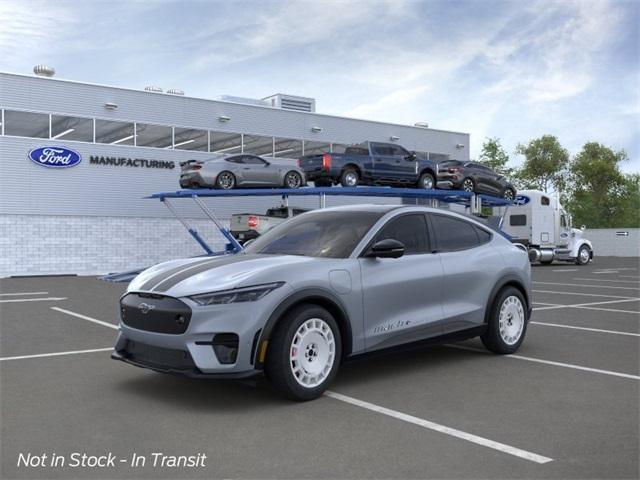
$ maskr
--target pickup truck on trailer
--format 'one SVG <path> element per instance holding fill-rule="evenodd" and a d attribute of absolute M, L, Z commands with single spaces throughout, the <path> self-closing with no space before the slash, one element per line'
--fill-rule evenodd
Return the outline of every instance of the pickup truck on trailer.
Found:
<path fill-rule="evenodd" d="M 233 214 L 230 219 L 230 233 L 241 243 L 257 238 L 271 228 L 296 215 L 306 212 L 308 210 L 296 207 L 283 206 L 268 209 L 265 214 L 245 213 L 237 214 Z"/>
<path fill-rule="evenodd" d="M 410 186 L 425 189 L 436 189 L 438 171 L 436 162 L 420 157 L 397 144 L 373 142 L 366 141 L 360 144 L 348 146 L 343 154 L 333 153 L 318 154 L 305 156 L 299 160 L 299 166 L 304 170 L 307 180 L 312 181 L 319 187 L 337 184 L 347 187 L 354 187 L 360 185 L 377 185 Z"/>

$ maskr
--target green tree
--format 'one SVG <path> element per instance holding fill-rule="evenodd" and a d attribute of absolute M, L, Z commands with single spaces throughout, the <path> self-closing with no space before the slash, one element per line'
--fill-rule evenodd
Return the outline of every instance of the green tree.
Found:
<path fill-rule="evenodd" d="M 544 135 L 539 138 L 531 140 L 526 144 L 519 144 L 516 149 L 516 153 L 524 155 L 525 159 L 524 163 L 516 173 L 517 180 L 520 187 L 538 189 L 548 193 L 550 189 L 561 190 L 565 187 L 567 168 L 569 161 L 569 152 L 563 148 L 556 137 L 552 135 Z"/>
<path fill-rule="evenodd" d="M 619 163 L 628 159 L 624 150 L 616 151 L 597 142 L 590 142 L 585 144 L 571 162 L 568 179 L 569 191 L 568 210 L 573 216 L 575 225 L 585 224 L 592 228 L 637 227 L 640 223 L 639 213 L 640 203 L 640 195 L 638 191 L 639 175 L 625 175 L 620 171 Z"/>
<path fill-rule="evenodd" d="M 510 159 L 509 156 L 501 145 L 499 138 L 495 137 L 491 138 L 486 138 L 486 139 L 482 147 L 482 151 L 479 157 L 479 161 L 502 175 L 509 177 L 513 175 L 513 169 L 507 166 Z"/>

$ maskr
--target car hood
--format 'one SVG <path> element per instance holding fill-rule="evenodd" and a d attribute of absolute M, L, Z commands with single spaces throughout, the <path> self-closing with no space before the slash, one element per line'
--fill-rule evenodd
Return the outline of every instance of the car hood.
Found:
<path fill-rule="evenodd" d="M 140 274 L 129 284 L 128 291 L 141 291 L 179 297 L 277 281 L 286 281 L 287 273 L 290 269 L 319 260 L 310 257 L 283 255 L 240 254 L 215 257 L 206 257 L 192 258 L 162 263 L 144 271 Z"/>

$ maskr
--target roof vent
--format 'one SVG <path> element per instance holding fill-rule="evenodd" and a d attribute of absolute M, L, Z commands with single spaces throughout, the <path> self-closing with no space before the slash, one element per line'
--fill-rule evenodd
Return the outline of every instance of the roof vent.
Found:
<path fill-rule="evenodd" d="M 45 77 L 53 77 L 55 74 L 55 68 L 44 65 L 36 65 L 33 69 L 34 74 L 38 76 Z"/>
<path fill-rule="evenodd" d="M 165 93 L 173 95 L 184 96 L 185 94 L 185 92 L 179 89 L 170 89 Z"/>
<path fill-rule="evenodd" d="M 263 100 L 269 103 L 271 107 L 304 112 L 315 112 L 315 99 L 312 98 L 296 96 L 279 93 L 265 98 Z"/>
<path fill-rule="evenodd" d="M 151 86 L 147 86 L 143 89 L 146 91 L 160 93 L 164 92 L 163 91 L 161 87 L 150 85 Z"/>

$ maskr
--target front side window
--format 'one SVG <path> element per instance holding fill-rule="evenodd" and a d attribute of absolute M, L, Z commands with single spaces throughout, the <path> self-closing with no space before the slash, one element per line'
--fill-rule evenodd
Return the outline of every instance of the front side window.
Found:
<path fill-rule="evenodd" d="M 449 216 L 434 214 L 431 217 L 433 228 L 437 239 L 438 249 L 439 252 L 446 252 L 457 251 L 472 248 L 479 245 L 481 243 L 476 232 L 476 227 L 467 221 Z"/>
<path fill-rule="evenodd" d="M 349 211 L 340 211 L 324 212 L 320 211 L 308 213 L 293 217 L 268 231 L 257 239 L 244 250 L 246 254 L 272 254 L 295 255 L 314 257 L 339 258 L 348 258 L 361 240 L 385 212 Z"/>
<path fill-rule="evenodd" d="M 405 254 L 420 254 L 429 252 L 426 220 L 424 215 L 420 214 L 401 215 L 389 221 L 376 236 L 374 243 L 382 240 L 393 239 L 403 243 L 405 247 Z"/>

